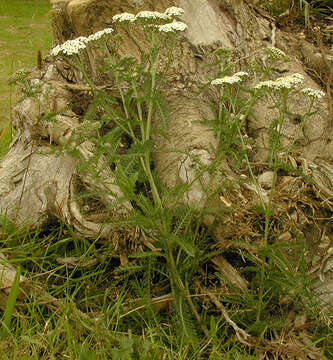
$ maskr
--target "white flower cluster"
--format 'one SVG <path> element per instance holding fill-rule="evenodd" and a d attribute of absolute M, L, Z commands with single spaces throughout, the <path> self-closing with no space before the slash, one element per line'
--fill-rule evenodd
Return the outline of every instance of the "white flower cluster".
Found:
<path fill-rule="evenodd" d="M 176 21 L 176 22 L 169 23 L 162 25 L 157 26 L 157 30 L 162 33 L 175 33 L 184 31 L 187 29 L 187 25 L 185 23 Z"/>
<path fill-rule="evenodd" d="M 309 97 L 316 99 L 319 99 L 326 95 L 325 94 L 323 91 L 311 88 L 305 88 L 301 90 L 301 92 Z"/>
<path fill-rule="evenodd" d="M 171 18 L 164 13 L 162 13 L 155 11 L 141 11 L 136 15 L 136 19 L 148 22 L 163 21 L 169 21 L 170 19 Z"/>
<path fill-rule="evenodd" d="M 91 35 L 87 38 L 87 42 L 94 41 L 96 41 L 103 37 L 104 35 L 111 34 L 114 30 L 111 28 L 104 28 L 106 29 L 97 32 Z"/>
<path fill-rule="evenodd" d="M 247 76 L 248 78 L 248 73 L 242 71 L 237 73 L 232 76 L 225 76 L 222 78 L 218 78 L 214 79 L 211 83 L 211 85 L 220 86 L 218 85 L 230 84 L 230 85 L 239 83 L 243 81 Z"/>
<path fill-rule="evenodd" d="M 62 53 L 69 56 L 74 54 L 78 54 L 80 50 L 86 48 L 86 45 L 84 41 L 75 39 L 73 40 L 69 40 L 64 43 L 60 45 L 58 45 L 51 50 L 51 55 L 56 56 L 60 53 Z"/>
<path fill-rule="evenodd" d="M 178 7 L 172 6 L 163 13 L 156 11 L 142 11 L 135 15 L 127 12 L 113 16 L 113 23 L 130 22 L 141 21 L 145 23 L 162 23 L 167 21 L 171 21 L 177 17 L 181 16 L 184 12 L 184 10 Z M 51 55 L 56 56 L 60 53 L 70 56 L 74 54 L 78 54 L 80 50 L 85 49 L 87 43 L 101 39 L 104 35 L 112 33 L 114 30 L 111 28 L 107 28 L 97 32 L 87 37 L 81 36 L 73 40 L 69 40 L 62 44 L 54 47 L 51 51 Z M 174 33 L 186 30 L 187 25 L 181 22 L 174 22 L 161 25 L 156 27 L 159 32 L 164 33 Z"/>
<path fill-rule="evenodd" d="M 81 36 L 73 40 L 68 40 L 62 44 L 60 45 L 55 46 L 51 51 L 51 55 L 56 56 L 60 53 L 62 53 L 69 56 L 74 54 L 78 54 L 80 50 L 84 49 L 86 48 L 86 44 L 90 42 L 91 41 L 96 41 L 103 37 L 104 35 L 109 34 L 113 32 L 113 28 L 107 28 L 105 29 L 97 32 L 87 37 Z"/>
<path fill-rule="evenodd" d="M 114 17 L 113 15 L 113 21 L 114 23 L 121 22 L 135 22 L 136 18 L 137 17 L 133 14 L 125 12 L 125 13 L 115 15 Z"/>
<path fill-rule="evenodd" d="M 183 9 L 178 7 L 173 6 L 169 8 L 163 13 L 169 17 L 174 18 L 176 18 L 182 16 L 184 14 L 184 10 Z"/>
<path fill-rule="evenodd" d="M 163 13 L 156 11 L 142 11 L 135 15 L 127 12 L 113 16 L 113 23 L 130 22 L 134 22 L 138 20 L 140 21 L 156 23 L 164 21 L 170 21 L 184 14 L 184 9 L 173 6 L 167 9 Z"/>
<path fill-rule="evenodd" d="M 294 74 L 285 76 L 277 79 L 273 81 L 274 80 L 263 81 L 259 83 L 255 86 L 255 89 L 259 89 L 266 88 L 274 90 L 290 89 L 303 82 L 304 77 L 300 74 L 296 73 Z"/>
<path fill-rule="evenodd" d="M 281 60 L 290 61 L 290 58 L 281 50 L 277 48 L 273 47 L 268 47 L 264 49 L 269 56 L 271 56 L 272 59 L 277 60 Z"/>

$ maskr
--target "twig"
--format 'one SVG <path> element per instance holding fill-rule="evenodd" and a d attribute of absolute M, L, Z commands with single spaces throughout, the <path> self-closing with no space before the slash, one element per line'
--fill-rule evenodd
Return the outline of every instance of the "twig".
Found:
<path fill-rule="evenodd" d="M 242 344 L 252 347 L 254 343 L 256 343 L 255 339 L 238 326 L 234 321 L 232 321 L 226 309 L 223 305 L 217 298 L 216 296 L 207 289 L 204 289 L 208 296 L 215 305 L 221 312 L 223 316 L 229 325 L 231 325 L 234 330 L 235 330 L 237 338 Z"/>
<path fill-rule="evenodd" d="M 167 294 L 151 300 L 154 305 L 159 304 L 166 302 L 170 302 L 173 301 L 174 298 L 173 298 L 172 294 Z M 120 315 L 119 318 L 120 319 L 129 315 L 140 310 L 145 308 L 148 305 L 140 305 L 142 306 L 138 306 L 135 308 L 130 310 L 124 314 Z"/>

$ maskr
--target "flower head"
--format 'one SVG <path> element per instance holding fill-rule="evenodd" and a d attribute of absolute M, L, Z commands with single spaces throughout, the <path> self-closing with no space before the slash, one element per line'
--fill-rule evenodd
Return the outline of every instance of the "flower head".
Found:
<path fill-rule="evenodd" d="M 323 91 L 311 88 L 305 88 L 301 90 L 302 93 L 309 97 L 315 99 L 319 99 L 326 95 L 325 94 Z"/>
<path fill-rule="evenodd" d="M 172 6 L 165 10 L 164 14 L 169 17 L 171 18 L 175 18 L 179 17 L 184 14 L 184 10 L 183 9 L 178 7 Z"/>
<path fill-rule="evenodd" d="M 166 21 L 170 20 L 170 17 L 163 13 L 162 13 L 155 11 L 141 11 L 136 15 L 136 19 L 146 22 L 154 23 L 157 22 Z"/>
<path fill-rule="evenodd" d="M 269 88 L 273 89 L 274 87 L 275 82 L 272 80 L 266 80 L 268 81 L 263 81 L 258 83 L 254 88 L 256 89 Z"/>
<path fill-rule="evenodd" d="M 290 58 L 281 50 L 277 48 L 273 47 L 269 47 L 265 48 L 266 53 L 274 60 L 279 60 L 290 61 Z"/>
<path fill-rule="evenodd" d="M 105 29 L 97 32 L 87 37 L 81 36 L 73 40 L 68 40 L 62 44 L 60 45 L 55 46 L 51 51 L 51 55 L 56 56 L 60 53 L 70 56 L 74 54 L 78 54 L 80 50 L 85 49 L 88 42 L 98 40 L 105 35 L 113 32 L 113 29 L 109 28 Z"/>
<path fill-rule="evenodd" d="M 277 79 L 274 82 L 273 80 L 263 81 L 259 83 L 255 86 L 255 89 L 259 89 L 266 88 L 274 90 L 290 89 L 293 88 L 299 84 L 303 82 L 304 77 L 300 74 L 296 73 L 295 74 L 284 76 L 286 77 L 281 77 Z"/>
<path fill-rule="evenodd" d="M 86 42 L 95 41 L 96 41 L 100 39 L 105 35 L 110 34 L 114 31 L 112 28 L 104 28 L 106 29 L 97 32 L 91 35 L 87 38 L 88 41 Z"/>
<path fill-rule="evenodd" d="M 51 50 L 51 55 L 56 56 L 60 53 L 62 53 L 70 56 L 74 54 L 78 54 L 80 50 L 86 48 L 86 41 L 83 41 L 79 39 L 75 39 L 73 40 L 68 40 L 62 44 L 55 47 Z"/>
<path fill-rule="evenodd" d="M 237 75 L 239 73 L 237 73 L 232 76 L 225 76 L 222 78 L 217 78 L 212 81 L 211 84 L 217 86 L 226 84 L 230 84 L 231 85 L 239 83 L 243 81 L 242 76 L 244 76 L 244 74 L 241 74 L 241 76 Z"/>
<path fill-rule="evenodd" d="M 169 23 L 162 25 L 157 26 L 157 30 L 162 33 L 175 33 L 184 31 L 187 29 L 187 25 L 185 23 L 181 22 L 171 22 L 173 23 Z"/>
<path fill-rule="evenodd" d="M 124 13 L 113 16 L 113 21 L 114 23 L 127 22 L 135 22 L 136 18 L 136 16 L 135 15 L 130 13 L 124 12 Z"/>

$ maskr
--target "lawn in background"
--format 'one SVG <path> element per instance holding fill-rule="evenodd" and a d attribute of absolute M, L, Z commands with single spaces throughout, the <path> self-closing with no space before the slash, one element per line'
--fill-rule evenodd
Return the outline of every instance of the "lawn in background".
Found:
<path fill-rule="evenodd" d="M 36 66 L 37 60 L 37 54 L 39 49 L 45 55 L 51 47 L 52 42 L 51 19 L 49 14 L 50 4 L 50 0 L 0 0 L 0 95 L 0 155 L 5 142 L 6 135 L 9 131 L 9 126 L 11 109 L 10 98 L 10 89 L 7 82 L 9 77 L 16 71 L 23 68 L 30 68 Z M 18 93 L 17 89 L 13 89 L 13 103 L 18 100 Z"/>

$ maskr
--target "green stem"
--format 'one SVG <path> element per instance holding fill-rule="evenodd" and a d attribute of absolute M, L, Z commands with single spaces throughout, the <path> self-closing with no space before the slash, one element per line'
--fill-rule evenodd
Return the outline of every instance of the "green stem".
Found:
<path fill-rule="evenodd" d="M 137 89 L 136 85 L 133 80 L 132 85 L 132 87 L 134 91 L 134 94 L 136 98 L 137 109 L 139 121 L 141 134 L 141 138 L 144 139 L 145 137 L 145 132 L 143 118 L 143 113 L 141 105 L 141 103 L 139 100 L 138 92 Z"/>
<path fill-rule="evenodd" d="M 138 141 L 134 134 L 127 129 L 122 123 L 117 120 L 117 115 L 112 113 L 112 111 L 110 111 L 106 105 L 107 104 L 103 104 L 103 107 L 106 112 L 119 127 L 120 128 L 128 135 L 132 137 L 133 135 L 133 140 L 134 142 L 138 142 Z"/>
<path fill-rule="evenodd" d="M 152 192 L 154 203 L 160 207 L 162 207 L 162 202 L 157 188 L 154 180 L 150 165 L 150 154 L 149 150 L 145 152 L 143 161 L 144 163 L 144 168 L 148 177 L 148 178 Z"/>
<path fill-rule="evenodd" d="M 155 94 L 156 76 L 155 70 L 153 70 L 152 75 L 152 79 L 151 92 L 148 110 L 147 122 L 146 127 L 145 135 L 145 140 L 149 140 L 150 136 L 151 128 L 152 117 L 153 109 L 153 98 Z"/>
<path fill-rule="evenodd" d="M 272 213 L 272 209 L 273 197 L 277 180 L 277 175 L 278 169 L 277 162 L 278 164 L 277 157 L 277 148 L 280 141 L 281 136 L 282 132 L 282 128 L 284 121 L 284 113 L 285 107 L 282 111 L 281 109 L 278 124 L 278 135 L 273 145 L 271 155 L 272 162 L 273 168 L 273 177 L 267 206 L 265 212 L 264 242 L 264 248 L 266 249 L 268 245 L 269 229 L 270 221 Z M 256 319 L 258 323 L 260 321 L 263 301 L 264 284 L 265 272 L 265 263 L 264 259 L 261 266 L 260 279 L 260 285 L 258 297 L 259 297 L 258 305 L 257 310 L 257 317 Z"/>
<path fill-rule="evenodd" d="M 268 204 L 265 212 L 265 216 L 264 239 L 264 248 L 267 248 L 268 242 L 269 231 L 269 227 L 271 216 L 272 204 L 274 191 L 277 179 L 277 167 L 275 167 L 274 170 L 271 190 L 270 191 Z M 265 275 L 265 261 L 263 261 L 261 265 L 260 278 L 260 285 L 258 297 L 259 298 L 257 310 L 257 322 L 261 321 L 260 320 L 262 308 L 263 298 L 264 284 L 263 286 Z"/>
<path fill-rule="evenodd" d="M 174 286 L 180 291 L 184 298 L 187 302 L 194 316 L 201 328 L 204 333 L 207 337 L 209 336 L 209 332 L 207 328 L 202 322 L 200 317 L 185 286 L 182 281 L 177 270 L 177 266 L 174 260 L 174 258 L 172 254 L 172 250 L 171 250 L 167 241 L 166 239 L 165 242 L 165 246 L 167 250 L 168 258 L 168 262 L 170 265 L 171 278 Z"/>
<path fill-rule="evenodd" d="M 158 51 L 155 57 L 153 53 L 151 61 L 152 64 L 151 75 L 151 85 L 149 101 L 148 111 L 146 127 L 145 138 L 146 141 L 150 139 L 151 131 L 151 127 L 153 111 L 153 106 L 155 93 L 156 81 L 156 67 L 158 59 Z M 152 48 L 154 47 L 155 43 L 155 37 L 153 32 L 152 37 Z"/>
<path fill-rule="evenodd" d="M 81 72 L 82 73 L 85 80 L 89 86 L 94 96 L 96 96 L 97 93 L 93 83 L 92 82 L 86 72 L 84 67 L 81 62 L 78 55 L 75 55 L 76 63 L 77 61 L 77 66 L 76 66 Z"/>
<path fill-rule="evenodd" d="M 248 169 L 252 180 L 254 184 L 259 197 L 260 203 L 264 210 L 266 211 L 266 205 L 262 195 L 261 190 L 258 183 L 256 178 L 252 170 L 250 162 L 248 157 L 245 153 L 245 158 Z M 238 134 L 241 141 L 242 147 L 245 148 L 245 145 L 243 137 L 238 121 L 237 121 L 236 125 Z M 249 104 L 246 112 L 244 115 L 245 119 L 247 117 L 250 111 L 256 102 L 256 100 L 252 99 Z M 233 109 L 234 113 L 236 110 L 233 104 L 232 103 Z"/>
<path fill-rule="evenodd" d="M 128 124 L 128 128 L 129 134 L 132 138 L 135 143 L 137 143 L 137 139 L 132 128 L 129 115 L 128 109 L 126 105 L 124 92 L 120 84 L 118 73 L 117 69 L 115 69 L 114 74 L 116 85 L 121 97 L 123 108 L 125 112 L 126 119 Z M 115 66 L 116 61 L 115 60 L 115 56 L 112 55 L 107 45 L 107 44 L 106 40 L 104 43 L 106 51 L 107 52 L 109 57 L 112 62 L 112 66 L 116 67 Z"/>
<path fill-rule="evenodd" d="M 132 127 L 128 111 L 125 100 L 125 97 L 122 89 L 120 85 L 119 78 L 117 73 L 115 70 L 115 78 L 118 90 L 120 93 L 123 106 L 125 113 L 126 118 L 128 125 L 129 134 L 130 134 L 134 142 L 138 142 L 135 140 L 137 140 Z"/>
<path fill-rule="evenodd" d="M 151 136 L 151 125 L 153 113 L 153 106 L 155 93 L 156 81 L 156 67 L 158 56 L 158 51 L 156 55 L 152 54 L 151 61 L 151 85 L 149 97 L 148 111 L 146 123 L 146 127 L 144 130 L 144 125 L 142 117 L 142 111 L 140 103 L 138 106 L 139 116 L 141 116 L 140 123 L 142 138 L 143 142 L 149 141 Z M 146 150 L 143 160 L 142 159 L 144 169 L 148 177 L 154 201 L 154 203 L 160 207 L 162 207 L 162 202 L 155 182 L 153 176 L 150 165 L 150 150 Z M 155 45 L 155 38 L 153 33 L 151 45 L 153 49 Z M 136 86 L 135 89 L 136 92 Z"/>

